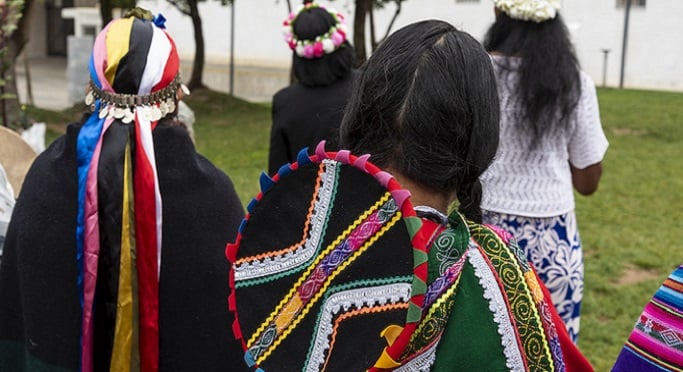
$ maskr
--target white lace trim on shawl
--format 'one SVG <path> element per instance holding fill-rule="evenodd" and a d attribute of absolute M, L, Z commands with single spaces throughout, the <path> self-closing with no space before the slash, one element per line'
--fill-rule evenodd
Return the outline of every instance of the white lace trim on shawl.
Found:
<path fill-rule="evenodd" d="M 496 278 L 476 245 L 470 241 L 469 254 L 469 262 L 473 265 L 475 274 L 479 279 L 480 284 L 484 290 L 484 296 L 489 302 L 489 308 L 493 315 L 493 320 L 498 326 L 498 332 L 501 337 L 501 342 L 506 359 L 506 366 L 512 371 L 524 372 L 525 368 L 524 358 L 521 353 L 516 340 L 516 331 L 514 326 L 511 321 L 509 312 L 503 295 L 500 291 Z"/>
<path fill-rule="evenodd" d="M 321 186 L 311 214 L 310 229 L 305 241 L 302 245 L 297 246 L 296 249 L 281 256 L 267 257 L 261 260 L 257 260 L 234 266 L 235 276 L 235 281 L 240 281 L 258 278 L 268 276 L 290 270 L 306 263 L 314 256 L 323 235 L 323 230 L 326 225 L 333 200 L 332 196 L 335 188 L 337 175 L 337 167 L 338 163 L 330 159 L 326 159 L 322 161 L 325 166 L 324 173 L 321 178 Z"/>
<path fill-rule="evenodd" d="M 333 294 L 324 303 L 321 310 L 321 315 L 317 325 L 317 331 L 313 342 L 313 346 L 310 357 L 304 370 L 307 371 L 319 371 L 325 360 L 327 351 L 330 346 L 330 336 L 334 332 L 333 325 L 334 317 L 341 311 L 345 312 L 351 309 L 356 308 L 382 306 L 388 304 L 404 303 L 410 301 L 411 289 L 411 283 L 397 283 L 372 287 L 367 287 L 348 290 Z"/>
<path fill-rule="evenodd" d="M 436 359 L 436 350 L 439 343 L 435 342 L 430 348 L 413 359 L 409 361 L 400 367 L 394 370 L 396 372 L 429 372 Z"/>

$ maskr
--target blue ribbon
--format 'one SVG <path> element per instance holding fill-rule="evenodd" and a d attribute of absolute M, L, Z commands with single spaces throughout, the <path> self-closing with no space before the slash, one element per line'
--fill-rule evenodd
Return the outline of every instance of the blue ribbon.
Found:
<path fill-rule="evenodd" d="M 152 22 L 158 27 L 162 29 L 165 29 L 165 24 L 166 18 L 160 13 L 156 15 L 153 18 Z"/>

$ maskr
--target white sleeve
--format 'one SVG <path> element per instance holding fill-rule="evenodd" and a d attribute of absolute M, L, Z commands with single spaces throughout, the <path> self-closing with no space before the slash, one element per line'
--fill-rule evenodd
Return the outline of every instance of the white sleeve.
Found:
<path fill-rule="evenodd" d="M 609 144 L 602 128 L 595 85 L 591 78 L 581 70 L 581 92 L 578 104 L 576 110 L 576 119 L 575 126 L 568 145 L 569 159 L 570 163 L 575 167 L 579 169 L 583 169 L 594 164 L 601 162 L 605 154 Z"/>

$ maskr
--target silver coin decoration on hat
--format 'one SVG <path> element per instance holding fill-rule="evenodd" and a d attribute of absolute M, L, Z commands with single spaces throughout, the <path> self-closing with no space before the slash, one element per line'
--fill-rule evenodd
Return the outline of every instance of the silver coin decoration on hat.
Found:
<path fill-rule="evenodd" d="M 96 100 L 100 100 L 100 108 L 97 116 L 101 119 L 105 118 L 118 119 L 127 124 L 133 121 L 136 113 L 144 120 L 153 122 L 157 121 L 176 110 L 176 96 L 178 89 L 181 89 L 186 96 L 190 94 L 189 89 L 181 82 L 178 74 L 171 83 L 166 87 L 156 92 L 144 95 L 124 94 L 104 92 L 91 81 L 85 99 L 85 104 L 90 107 L 94 112 Z"/>

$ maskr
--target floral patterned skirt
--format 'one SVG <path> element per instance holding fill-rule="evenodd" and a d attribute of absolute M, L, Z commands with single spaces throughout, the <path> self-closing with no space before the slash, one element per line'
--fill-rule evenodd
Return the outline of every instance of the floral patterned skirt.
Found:
<path fill-rule="evenodd" d="M 483 222 L 502 228 L 512 234 L 526 254 L 528 260 L 532 263 L 551 294 L 552 300 L 558 313 L 563 320 L 572 339 L 576 343 L 578 339 L 581 307 L 583 292 L 584 264 L 576 217 L 573 211 L 563 215 L 552 217 L 527 217 L 484 211 Z"/>

